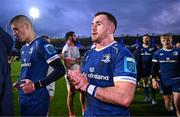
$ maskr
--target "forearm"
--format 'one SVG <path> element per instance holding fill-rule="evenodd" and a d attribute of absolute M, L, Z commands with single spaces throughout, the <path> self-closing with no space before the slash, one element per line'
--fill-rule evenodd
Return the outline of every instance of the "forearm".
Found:
<path fill-rule="evenodd" d="M 94 96 L 98 99 L 102 101 L 117 105 L 121 105 L 127 107 L 130 105 L 133 99 L 135 90 L 135 85 L 133 84 L 134 85 L 129 85 L 127 89 L 126 89 L 122 87 L 114 87 L 116 86 L 111 87 L 101 88 L 102 87 L 97 87 L 96 91 Z"/>
<path fill-rule="evenodd" d="M 41 87 L 44 87 L 60 78 L 65 75 L 65 69 L 63 65 L 59 59 L 57 59 L 51 63 L 50 62 L 50 66 L 54 69 L 45 79 L 42 79 L 37 82 L 35 82 L 35 88 L 37 89 Z"/>

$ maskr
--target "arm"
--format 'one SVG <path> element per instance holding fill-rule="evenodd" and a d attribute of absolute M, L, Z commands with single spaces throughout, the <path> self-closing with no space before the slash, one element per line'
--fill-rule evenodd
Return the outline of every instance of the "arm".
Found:
<path fill-rule="evenodd" d="M 140 82 L 141 76 L 142 67 L 140 66 L 142 66 L 142 62 L 140 61 L 142 61 L 141 56 L 141 48 L 140 47 L 138 48 L 134 51 L 134 54 L 133 54 L 136 61 L 137 73 L 137 82 Z"/>
<path fill-rule="evenodd" d="M 55 70 L 49 74 L 46 78 L 38 81 L 34 83 L 30 80 L 29 79 L 25 79 L 21 81 L 24 82 L 24 83 L 19 86 L 22 87 L 24 92 L 25 93 L 30 93 L 37 89 L 42 88 L 40 87 L 44 87 L 49 84 L 55 81 L 65 75 L 65 69 L 61 61 L 59 60 L 61 59 L 56 59 L 50 63 L 48 64 Z"/>
<path fill-rule="evenodd" d="M 81 74 L 80 72 L 76 71 L 68 70 L 68 73 L 69 79 L 71 82 L 75 87 L 77 89 L 90 94 L 91 95 L 92 95 L 98 99 L 102 101 L 117 105 L 121 105 L 127 107 L 130 105 L 133 99 L 135 90 L 135 84 L 129 82 L 125 82 L 121 81 L 115 82 L 115 86 L 103 88 L 101 87 L 97 87 L 94 85 L 89 84 L 89 82 L 87 80 L 86 76 Z"/>
<path fill-rule="evenodd" d="M 98 87 L 95 94 L 95 97 L 102 101 L 103 101 L 117 105 L 123 105 L 121 106 L 129 107 L 129 106 L 133 100 L 135 89 L 135 84 L 127 82 L 117 82 L 116 81 L 115 86 L 111 87 L 103 88 Z"/>
<path fill-rule="evenodd" d="M 77 63 L 81 63 L 81 57 L 75 59 L 73 58 L 64 58 L 64 62 L 66 67 L 70 67 Z"/>
<path fill-rule="evenodd" d="M 151 74 L 152 83 L 152 87 L 155 89 L 159 88 L 159 85 L 156 79 L 156 77 L 159 71 L 159 67 L 157 62 L 152 62 L 152 67 L 151 72 L 152 76 Z"/>
<path fill-rule="evenodd" d="M 65 75 L 65 69 L 61 61 L 59 60 L 61 59 L 57 59 L 48 64 L 54 69 L 45 79 L 40 80 L 37 82 L 35 82 L 35 88 L 37 89 L 41 87 L 44 87 L 53 82 L 57 80 L 63 76 Z"/>

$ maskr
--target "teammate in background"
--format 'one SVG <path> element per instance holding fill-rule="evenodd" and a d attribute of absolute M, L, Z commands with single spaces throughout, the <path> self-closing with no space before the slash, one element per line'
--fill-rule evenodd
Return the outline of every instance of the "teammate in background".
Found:
<path fill-rule="evenodd" d="M 20 76 L 18 80 L 14 85 L 18 90 L 19 92 L 19 99 L 21 115 L 24 116 L 47 116 L 47 114 L 49 106 L 49 95 L 46 86 L 56 80 L 65 75 L 65 69 L 58 56 L 53 46 L 51 45 L 41 37 L 36 36 L 35 32 L 34 31 L 32 23 L 28 17 L 23 15 L 18 15 L 11 19 L 10 24 L 13 31 L 13 35 L 18 39 L 23 42 L 23 41 L 27 43 L 21 48 L 21 71 Z M 52 72 L 47 76 L 46 76 L 49 65 L 50 66 L 55 70 Z"/>
<path fill-rule="evenodd" d="M 13 46 L 13 40 L 11 36 L 0 27 L 0 116 L 12 116 L 14 115 L 13 104 L 13 99 L 12 88 L 12 84 L 10 76 L 10 66 L 8 62 L 8 57 L 11 50 Z"/>
<path fill-rule="evenodd" d="M 176 44 L 176 48 L 180 48 L 180 42 L 179 42 L 177 43 Z"/>
<path fill-rule="evenodd" d="M 68 70 L 69 81 L 73 84 L 75 88 L 83 92 L 86 92 L 87 98 L 87 105 L 85 113 L 85 116 L 128 116 L 130 115 L 128 107 L 129 107 L 133 99 L 136 85 L 136 64 L 134 59 L 130 51 L 126 48 L 117 43 L 114 39 L 114 33 L 117 26 L 117 22 L 115 18 L 112 14 L 105 12 L 98 12 L 93 20 L 91 29 L 92 43 L 96 43 L 96 47 L 90 50 L 85 54 L 81 71 L 82 72 L 78 71 Z"/>
<path fill-rule="evenodd" d="M 63 48 L 62 52 L 62 56 L 64 60 L 65 65 L 67 69 L 67 71 L 70 70 L 80 70 L 81 57 L 80 54 L 79 50 L 76 45 L 75 45 L 77 41 L 77 36 L 76 38 L 75 32 L 71 31 L 66 33 L 66 44 Z M 71 84 L 67 78 L 68 77 L 66 74 L 66 83 L 68 92 L 67 99 L 67 103 L 69 114 L 70 117 L 71 117 L 75 116 L 73 102 L 74 104 L 74 98 L 76 90 Z M 82 114 L 84 113 L 85 109 L 85 96 L 84 98 L 83 93 L 80 92 L 80 101 L 82 108 Z"/>
<path fill-rule="evenodd" d="M 152 61 L 152 82 L 153 88 L 157 89 L 159 86 L 156 80 L 156 74 L 160 69 L 160 79 L 162 84 L 163 94 L 165 105 L 166 108 L 170 115 L 172 115 L 173 111 L 172 99 L 173 97 L 174 104 L 176 109 L 176 113 L 178 117 L 180 117 L 180 69 L 178 69 L 180 65 L 180 49 L 178 48 L 173 48 L 172 41 L 172 36 L 168 34 L 162 34 L 164 35 L 160 36 L 160 40 L 163 46 L 162 49 L 160 49 L 154 53 Z"/>
<path fill-rule="evenodd" d="M 151 100 L 149 97 L 149 87 L 151 87 L 152 94 L 152 104 L 154 105 L 158 103 L 155 100 L 155 89 L 152 88 L 150 84 L 151 82 L 150 78 L 151 70 L 152 57 L 154 53 L 157 49 L 155 46 L 151 45 L 151 40 L 149 35 L 148 34 L 144 34 L 146 35 L 143 35 L 142 45 L 137 48 L 134 53 L 135 58 L 137 63 L 138 84 L 138 85 L 142 82 L 144 90 L 145 95 L 144 102 L 150 102 Z"/>
<path fill-rule="evenodd" d="M 50 98 L 50 104 L 51 104 L 53 97 L 55 93 L 55 82 L 53 82 L 45 87 L 47 88 Z M 42 35 L 42 38 L 46 40 L 50 45 L 51 43 L 51 38 L 50 40 L 49 36 L 45 35 Z M 50 66 L 49 65 L 48 71 L 46 76 L 47 76 L 52 72 L 53 72 L 54 69 Z M 50 107 L 49 106 L 48 114 L 46 115 L 48 115 L 50 111 Z"/>

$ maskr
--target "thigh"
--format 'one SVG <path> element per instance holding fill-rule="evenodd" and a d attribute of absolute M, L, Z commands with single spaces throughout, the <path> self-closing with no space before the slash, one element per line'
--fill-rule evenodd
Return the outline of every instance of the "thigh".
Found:
<path fill-rule="evenodd" d="M 174 92 L 173 93 L 174 104 L 176 108 L 176 111 L 177 109 L 179 113 L 180 111 L 180 93 Z"/>

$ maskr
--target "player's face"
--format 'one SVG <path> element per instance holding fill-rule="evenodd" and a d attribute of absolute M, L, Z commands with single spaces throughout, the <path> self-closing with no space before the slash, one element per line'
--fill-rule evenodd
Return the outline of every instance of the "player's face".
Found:
<path fill-rule="evenodd" d="M 177 43 L 176 46 L 176 48 L 180 48 L 180 43 Z"/>
<path fill-rule="evenodd" d="M 150 38 L 147 36 L 143 36 L 143 43 L 145 44 L 149 44 L 150 42 Z"/>
<path fill-rule="evenodd" d="M 170 37 L 162 37 L 161 39 L 161 43 L 163 47 L 163 48 L 167 49 L 171 49 L 172 47 L 172 40 L 168 38 Z"/>
<path fill-rule="evenodd" d="M 21 41 L 22 42 L 26 41 L 26 40 L 28 33 L 26 26 L 24 23 L 13 22 L 11 25 L 11 28 L 13 32 L 13 34 L 16 38 L 17 39 Z"/>
<path fill-rule="evenodd" d="M 92 23 L 91 31 L 92 41 L 93 42 L 97 43 L 99 42 L 108 36 L 109 30 L 110 21 L 109 21 L 105 15 L 99 15 L 95 17 Z"/>

